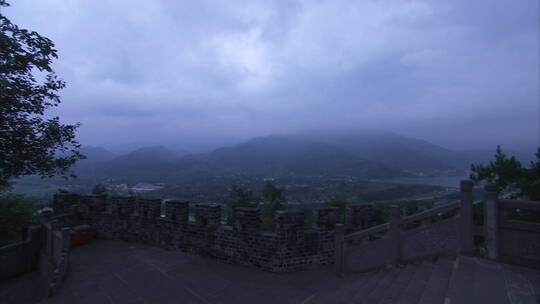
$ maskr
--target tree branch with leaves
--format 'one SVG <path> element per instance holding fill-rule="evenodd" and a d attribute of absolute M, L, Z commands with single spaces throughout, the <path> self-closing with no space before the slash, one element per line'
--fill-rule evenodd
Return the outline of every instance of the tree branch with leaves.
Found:
<path fill-rule="evenodd" d="M 80 124 L 62 124 L 58 117 L 46 118 L 45 111 L 50 108 L 58 106 L 60 102 L 59 91 L 65 87 L 65 82 L 57 77 L 51 66 L 52 60 L 58 58 L 57 52 L 52 41 L 36 32 L 20 28 L 0 13 L 0 189 L 7 189 L 10 185 L 10 180 L 27 175 L 38 175 L 42 177 L 64 176 L 65 178 L 75 176 L 67 171 L 77 160 L 85 158 L 79 151 L 80 145 L 75 138 L 75 131 Z M 10 6 L 6 1 L 0 0 L 0 7 Z"/>
<path fill-rule="evenodd" d="M 493 183 L 497 190 L 498 194 L 512 198 L 525 198 L 533 200 L 540 200 L 540 149 L 536 152 L 537 162 L 531 162 L 530 168 L 523 167 L 521 163 L 513 156 L 507 157 L 500 146 L 497 146 L 496 152 L 494 156 L 494 160 L 487 165 L 478 164 L 476 165 L 471 165 L 471 170 L 470 179 L 477 184 L 483 181 Z"/>

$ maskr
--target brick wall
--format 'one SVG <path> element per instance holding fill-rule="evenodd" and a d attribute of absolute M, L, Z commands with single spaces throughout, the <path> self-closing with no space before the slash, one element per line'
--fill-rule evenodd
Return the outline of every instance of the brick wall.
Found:
<path fill-rule="evenodd" d="M 132 242 L 139 242 L 164 248 L 170 250 L 177 250 L 209 256 L 231 263 L 256 267 L 265 271 L 278 272 L 292 272 L 330 263 L 334 260 L 335 230 L 338 208 L 329 207 L 316 209 L 314 217 L 315 229 L 304 230 L 304 213 L 296 210 L 277 211 L 275 221 L 275 231 L 271 233 L 260 231 L 260 208 L 235 208 L 233 226 L 221 225 L 221 206 L 217 204 L 195 204 L 194 221 L 189 221 L 189 203 L 184 201 L 165 201 L 164 216 L 161 216 L 161 200 L 155 200 L 114 197 L 108 199 L 85 196 L 75 196 L 71 194 L 56 194 L 55 205 L 60 210 L 68 210 L 74 205 L 86 204 L 85 208 L 79 208 L 79 218 L 91 226 L 97 238 L 122 240 Z"/>

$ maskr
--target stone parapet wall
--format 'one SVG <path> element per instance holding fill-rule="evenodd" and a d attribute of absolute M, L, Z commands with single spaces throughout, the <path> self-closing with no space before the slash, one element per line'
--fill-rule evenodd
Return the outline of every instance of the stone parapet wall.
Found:
<path fill-rule="evenodd" d="M 171 250 L 178 250 L 213 257 L 230 263 L 256 267 L 263 270 L 273 272 L 292 272 L 334 262 L 335 228 L 338 212 L 337 208 L 331 207 L 316 209 L 314 217 L 315 229 L 304 230 L 304 213 L 296 210 L 276 211 L 275 232 L 261 232 L 261 211 L 257 208 L 235 208 L 233 216 L 233 226 L 221 225 L 221 204 L 195 204 L 193 217 L 194 221 L 189 221 L 189 202 L 171 200 L 164 203 L 164 215 L 161 214 L 161 201 L 120 197 L 113 197 L 108 200 L 85 196 L 78 196 L 71 194 L 56 194 L 55 199 L 55 206 L 62 210 L 73 210 L 73 205 L 88 204 L 82 208 L 77 208 L 81 221 L 91 226 L 95 237 L 103 239 L 114 239 L 148 244 Z"/>
<path fill-rule="evenodd" d="M 65 227 L 65 220 L 71 215 L 64 215 L 60 217 L 53 217 L 49 222 L 42 224 L 43 232 L 43 245 L 40 252 L 39 261 L 39 271 L 41 278 L 47 289 L 48 296 L 52 296 L 58 289 L 64 280 L 68 271 L 69 265 L 70 239 L 72 227 Z M 58 219 L 64 219 L 63 223 Z"/>
<path fill-rule="evenodd" d="M 374 216 L 373 205 L 369 204 L 370 205 L 351 205 L 347 206 L 347 211 L 345 221 L 345 226 L 347 230 L 352 231 L 366 228 L 372 226 Z"/>
<path fill-rule="evenodd" d="M 32 226 L 27 228 L 26 239 L 22 241 L 1 247 L 0 248 L 0 282 L 11 278 L 37 269 L 39 253 L 42 245 L 42 239 L 43 227 L 39 226 Z"/>

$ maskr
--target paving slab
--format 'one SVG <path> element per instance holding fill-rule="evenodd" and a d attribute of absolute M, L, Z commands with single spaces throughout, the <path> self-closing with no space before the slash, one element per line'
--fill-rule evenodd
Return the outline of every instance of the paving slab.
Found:
<path fill-rule="evenodd" d="M 397 303 L 400 304 L 417 304 L 419 301 L 424 290 L 426 286 L 430 276 L 435 266 L 430 262 L 427 261 L 420 264 L 413 278 L 409 281 L 408 285 L 403 293 Z"/>
<path fill-rule="evenodd" d="M 43 303 L 59 304 L 68 303 L 150 303 L 192 303 L 196 304 L 223 303 L 313 303 L 322 298 L 331 299 L 338 288 L 360 282 L 365 275 L 357 275 L 341 277 L 334 274 L 331 266 L 317 269 L 285 274 L 275 274 L 251 268 L 228 264 L 215 259 L 177 251 L 169 251 L 154 247 L 120 241 L 99 240 L 89 244 L 74 248 L 71 252 L 71 267 L 66 281 L 57 294 L 51 298 L 46 299 Z M 352 286 L 347 292 L 356 291 Z"/>
<path fill-rule="evenodd" d="M 30 273 L 0 284 L 0 303 L 35 303 L 46 304 L 83 303 L 128 304 L 149 303 L 224 304 L 233 303 L 300 303 L 304 304 L 327 303 L 363 303 L 378 300 L 390 304 L 402 299 L 404 303 L 436 304 L 445 302 L 445 297 L 455 303 L 479 303 L 478 299 L 487 300 L 491 303 L 504 303 L 505 297 L 498 294 L 506 290 L 509 303 L 539 303 L 540 271 L 473 258 L 461 257 L 458 264 L 446 257 L 440 257 L 434 265 L 428 262 L 409 265 L 405 268 L 386 269 L 362 274 L 335 275 L 332 265 L 294 273 L 278 274 L 226 263 L 215 259 L 177 251 L 169 251 L 150 246 L 119 241 L 98 240 L 93 243 L 73 248 L 70 257 L 70 268 L 65 281 L 52 298 L 44 298 L 43 289 L 38 288 L 39 278 L 38 273 Z"/>
<path fill-rule="evenodd" d="M 396 303 L 404 292 L 409 283 L 412 279 L 416 272 L 419 267 L 419 264 L 408 264 L 405 268 L 401 270 L 399 275 L 392 283 L 388 288 L 386 293 L 384 294 L 382 298 L 378 303 L 381 304 L 389 304 Z"/>
<path fill-rule="evenodd" d="M 475 262 L 475 278 L 473 286 L 473 291 L 475 298 L 473 303 L 479 303 L 481 302 L 493 304 L 512 304 L 508 296 L 506 286 L 504 269 L 501 264 L 482 259 L 474 258 L 465 258 Z"/>
<path fill-rule="evenodd" d="M 364 303 L 368 304 L 373 303 L 378 303 L 380 299 L 384 297 L 384 295 L 390 290 L 388 289 L 395 280 L 403 273 L 403 269 L 397 267 L 389 270 L 385 275 L 378 283 L 374 289 L 365 297 L 358 303 Z"/>
<path fill-rule="evenodd" d="M 434 268 L 426 285 L 423 293 L 420 299 L 419 304 L 443 304 L 444 302 L 451 274 L 452 274 L 453 261 L 449 258 L 444 256 L 438 258 Z"/>
<path fill-rule="evenodd" d="M 45 296 L 47 292 L 46 286 L 43 286 L 42 281 L 41 281 L 37 272 L 32 272 L 14 278 L 1 283 L 0 286 L 0 303 L 5 304 L 18 304 L 35 303 Z"/>
<path fill-rule="evenodd" d="M 460 256 L 455 261 L 451 278 L 449 284 L 446 298 L 452 303 L 469 304 L 475 304 L 475 297 L 474 286 L 476 271 L 476 263 L 473 259 Z"/>

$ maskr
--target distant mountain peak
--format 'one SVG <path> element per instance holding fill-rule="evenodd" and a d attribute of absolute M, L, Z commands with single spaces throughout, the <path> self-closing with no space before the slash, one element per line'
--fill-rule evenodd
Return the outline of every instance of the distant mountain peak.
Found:
<path fill-rule="evenodd" d="M 139 148 L 127 154 L 119 156 L 114 159 L 115 162 L 130 163 L 136 166 L 138 162 L 151 163 L 155 162 L 158 163 L 165 162 L 169 162 L 177 160 L 181 158 L 180 154 L 164 146 L 148 146 Z"/>
<path fill-rule="evenodd" d="M 107 162 L 115 158 L 116 154 L 113 153 L 102 147 L 88 146 L 84 146 L 80 149 L 81 153 L 87 157 L 84 161 L 87 162 Z"/>

